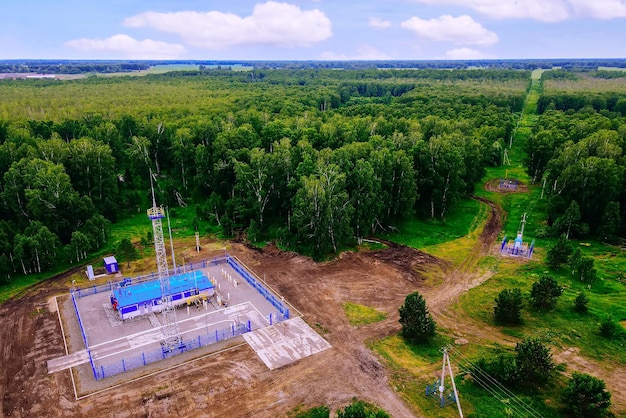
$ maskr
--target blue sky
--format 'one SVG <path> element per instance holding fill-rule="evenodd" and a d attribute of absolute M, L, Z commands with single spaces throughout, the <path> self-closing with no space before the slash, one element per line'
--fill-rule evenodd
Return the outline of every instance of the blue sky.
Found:
<path fill-rule="evenodd" d="M 222 1 L 210 0 L 17 0 L 4 3 L 0 15 L 0 59 L 187 59 L 210 60 L 303 60 L 470 59 L 481 58 L 504 59 L 530 58 L 626 58 L 626 0 L 362 0 L 358 1 L 322 0 L 257 1 L 241 0 Z"/>

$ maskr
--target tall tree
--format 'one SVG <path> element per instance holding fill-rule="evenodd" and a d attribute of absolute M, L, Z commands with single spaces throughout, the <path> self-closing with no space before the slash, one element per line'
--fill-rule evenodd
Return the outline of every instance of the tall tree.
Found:
<path fill-rule="evenodd" d="M 541 382 L 547 380 L 553 371 L 555 366 L 552 360 L 552 355 L 549 348 L 544 345 L 542 341 L 536 338 L 528 338 L 517 343 L 515 349 L 516 353 L 516 364 L 523 380 L 535 382 Z"/>
<path fill-rule="evenodd" d="M 601 418 L 607 416 L 611 403 L 611 393 L 606 390 L 604 381 L 587 374 L 574 372 L 566 387 L 562 391 L 561 399 L 563 403 L 565 411 L 573 417 L 590 418 Z"/>
<path fill-rule="evenodd" d="M 402 326 L 402 335 L 406 338 L 413 341 L 420 342 L 426 341 L 435 335 L 436 324 L 426 305 L 426 301 L 420 293 L 416 291 L 407 296 L 403 305 L 399 308 L 400 322 Z"/>
<path fill-rule="evenodd" d="M 324 158 L 320 158 L 317 164 L 316 173 L 302 178 L 301 185 L 294 198 L 294 213 L 293 222 L 300 240 L 304 243 L 312 243 L 314 256 L 319 259 L 331 251 L 336 252 L 338 248 L 346 244 L 352 235 L 350 224 L 353 209 L 348 195 L 345 189 L 345 174 L 341 173 L 338 166 L 328 162 Z"/>

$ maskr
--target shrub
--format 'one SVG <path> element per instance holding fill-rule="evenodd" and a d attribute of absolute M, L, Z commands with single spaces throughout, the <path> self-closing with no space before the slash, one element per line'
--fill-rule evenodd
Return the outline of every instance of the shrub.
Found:
<path fill-rule="evenodd" d="M 372 405 L 365 402 L 359 400 L 355 400 L 343 410 L 337 410 L 337 418 L 389 418 L 389 415 L 384 411 Z"/>
<path fill-rule="evenodd" d="M 539 281 L 533 283 L 531 293 L 532 300 L 535 307 L 547 309 L 552 309 L 556 306 L 557 300 L 562 294 L 563 290 L 551 276 L 544 275 L 540 277 Z"/>
<path fill-rule="evenodd" d="M 515 358 L 510 355 L 501 354 L 495 359 L 491 360 L 487 360 L 483 358 L 479 359 L 471 369 L 470 373 L 475 382 L 483 382 L 486 380 L 490 380 L 490 376 L 494 378 L 501 383 L 513 385 L 518 385 L 521 380 L 521 376 L 517 367 Z"/>
<path fill-rule="evenodd" d="M 585 292 L 580 292 L 577 296 L 574 301 L 574 310 L 581 313 L 587 312 L 588 308 L 588 299 L 586 296 Z"/>
<path fill-rule="evenodd" d="M 566 263 L 573 252 L 572 247 L 565 235 L 561 235 L 556 243 L 548 249 L 547 254 L 547 264 L 553 268 L 557 268 L 561 265 Z"/>
<path fill-rule="evenodd" d="M 404 303 L 399 309 L 400 319 L 398 319 L 402 326 L 401 334 L 406 338 L 418 342 L 422 342 L 427 340 L 435 335 L 436 324 L 432 317 L 428 311 L 424 298 L 416 291 L 407 296 Z"/>
<path fill-rule="evenodd" d="M 519 342 L 516 346 L 515 351 L 517 352 L 516 359 L 516 364 L 522 380 L 537 382 L 547 380 L 550 376 L 555 366 L 552 360 L 552 356 L 549 348 L 542 343 L 538 338 L 528 338 Z"/>
<path fill-rule="evenodd" d="M 506 289 L 500 292 L 498 296 L 495 300 L 496 304 L 494 308 L 494 313 L 496 322 L 502 324 L 517 324 L 521 323 L 521 309 L 523 305 L 521 290 L 518 288 L 513 289 Z"/>
<path fill-rule="evenodd" d="M 590 375 L 574 372 L 566 387 L 563 390 L 561 397 L 566 413 L 573 417 L 582 418 L 593 418 L 606 416 L 611 403 L 611 393 L 605 390 L 605 382 Z"/>
<path fill-rule="evenodd" d="M 330 418 L 330 409 L 326 406 L 319 406 L 297 414 L 296 413 L 295 418 Z"/>
<path fill-rule="evenodd" d="M 127 267 L 130 267 L 130 261 L 136 259 L 138 256 L 136 249 L 133 245 L 130 239 L 126 238 L 123 238 L 118 245 L 116 251 L 116 255 L 121 259 L 120 261 L 127 261 Z"/>
<path fill-rule="evenodd" d="M 608 316 L 601 322 L 600 327 L 600 334 L 604 337 L 608 339 L 612 339 L 616 337 L 619 333 L 620 325 L 615 322 L 612 316 Z"/>

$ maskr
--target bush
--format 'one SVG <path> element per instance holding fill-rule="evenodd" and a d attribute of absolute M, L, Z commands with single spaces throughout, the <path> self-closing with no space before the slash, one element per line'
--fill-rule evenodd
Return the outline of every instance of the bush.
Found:
<path fill-rule="evenodd" d="M 297 414 L 296 413 L 295 418 L 330 418 L 330 409 L 326 406 L 319 406 Z"/>
<path fill-rule="evenodd" d="M 495 300 L 496 304 L 494 308 L 495 322 L 502 324 L 517 324 L 521 323 L 521 309 L 523 305 L 521 290 L 518 288 L 513 289 L 506 289 L 500 292 L 498 296 Z"/>
<path fill-rule="evenodd" d="M 540 280 L 532 284 L 531 297 L 533 301 L 533 305 L 538 308 L 552 309 L 556 306 L 557 300 L 562 294 L 563 290 L 551 276 L 540 276 Z"/>
<path fill-rule="evenodd" d="M 577 296 L 574 301 L 574 309 L 576 312 L 583 313 L 588 311 L 588 299 L 586 296 L 585 292 L 580 292 Z"/>
<path fill-rule="evenodd" d="M 572 247 L 565 235 L 561 235 L 556 243 L 548 249 L 547 254 L 547 264 L 553 268 L 557 268 L 563 264 L 567 263 L 569 258 L 573 252 Z"/>
<path fill-rule="evenodd" d="M 126 238 L 123 238 L 118 245 L 115 253 L 120 259 L 120 261 L 127 261 L 127 267 L 130 267 L 130 261 L 136 259 L 138 256 L 136 249 L 133 245 L 130 239 Z"/>
<path fill-rule="evenodd" d="M 343 410 L 337 410 L 337 418 L 389 418 L 390 416 L 384 411 L 372 405 L 365 402 L 359 400 L 355 400 Z"/>
<path fill-rule="evenodd" d="M 620 325 L 615 322 L 612 316 L 608 316 L 601 322 L 600 327 L 600 334 L 604 337 L 608 339 L 612 339 L 616 337 L 619 333 Z"/>
<path fill-rule="evenodd" d="M 589 418 L 602 417 L 606 416 L 611 405 L 611 394 L 605 390 L 605 382 L 590 375 L 574 372 L 566 387 L 563 390 L 561 397 L 566 413 L 573 417 L 582 418 Z"/>
<path fill-rule="evenodd" d="M 521 380 L 521 376 L 517 367 L 515 358 L 510 355 L 501 354 L 494 360 L 489 361 L 483 358 L 479 359 L 471 369 L 470 373 L 474 381 L 480 383 L 486 380 L 490 380 L 490 376 L 496 379 L 498 382 L 509 385 L 518 385 Z"/>
<path fill-rule="evenodd" d="M 399 321 L 402 326 L 401 332 L 404 337 L 410 340 L 418 342 L 422 342 L 427 340 L 435 335 L 435 331 L 436 325 L 432 317 L 428 311 L 424 298 L 416 291 L 407 296 L 404 303 L 399 309 L 400 318 Z"/>
<path fill-rule="evenodd" d="M 517 344 L 515 350 L 517 352 L 516 363 L 522 381 L 538 382 L 547 380 L 550 376 L 555 366 L 552 360 L 552 356 L 549 348 L 542 343 L 538 338 L 527 338 Z"/>

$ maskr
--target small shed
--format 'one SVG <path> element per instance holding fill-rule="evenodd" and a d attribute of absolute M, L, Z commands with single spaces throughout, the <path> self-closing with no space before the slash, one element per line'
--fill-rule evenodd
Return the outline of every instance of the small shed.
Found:
<path fill-rule="evenodd" d="M 118 263 L 114 256 L 108 256 L 110 257 L 106 257 L 103 259 L 105 268 L 108 274 L 112 274 L 120 272 L 119 271 Z"/>

